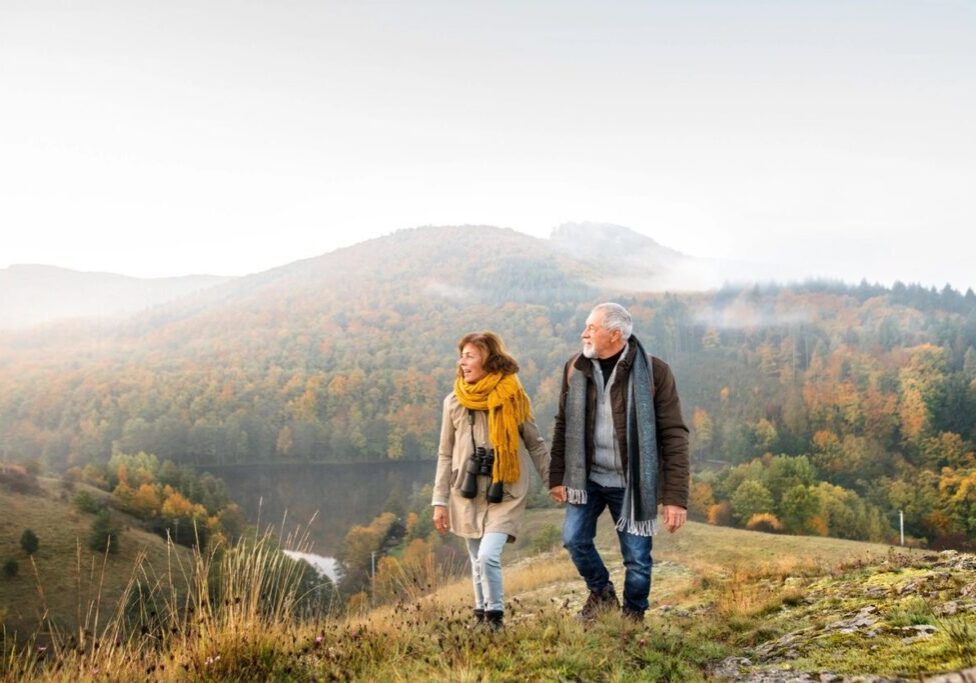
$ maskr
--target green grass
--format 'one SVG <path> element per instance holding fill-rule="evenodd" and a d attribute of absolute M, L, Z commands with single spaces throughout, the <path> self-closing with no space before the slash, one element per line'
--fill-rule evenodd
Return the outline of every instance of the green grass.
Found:
<path fill-rule="evenodd" d="M 52 479 L 40 479 L 44 495 L 25 495 L 12 493 L 0 486 L 0 564 L 11 557 L 19 563 L 19 574 L 12 578 L 0 576 L 0 607 L 5 613 L 4 626 L 8 636 L 27 636 L 38 630 L 45 631 L 51 625 L 65 631 L 77 631 L 80 626 L 95 627 L 96 614 L 93 608 L 97 602 L 100 610 L 97 616 L 102 622 L 112 614 L 138 563 L 142 561 L 157 572 L 165 572 L 175 556 L 188 563 L 190 552 L 182 547 L 168 548 L 164 539 L 137 528 L 137 521 L 126 515 L 112 512 L 112 519 L 122 531 L 118 553 L 106 555 L 90 551 L 87 544 L 93 515 L 79 511 L 71 501 L 73 492 L 63 497 L 60 481 Z M 24 528 L 31 528 L 39 538 L 39 548 L 31 559 L 21 548 L 19 540 Z M 96 496 L 107 497 L 105 492 L 79 484 L 77 490 L 86 489 Z"/>
<path fill-rule="evenodd" d="M 520 542 L 506 552 L 507 629 L 497 634 L 470 628 L 470 584 L 466 576 L 444 584 L 427 597 L 405 596 L 401 602 L 377 607 L 363 614 L 310 621 L 296 617 L 293 575 L 267 538 L 216 555 L 195 555 L 189 565 L 191 613 L 181 612 L 162 584 L 150 603 L 168 605 L 168 621 L 152 634 L 110 628 L 99 650 L 90 641 L 82 651 L 62 645 L 39 659 L 36 651 L 13 653 L 3 664 L 6 679 L 95 680 L 107 674 L 116 679 L 186 680 L 525 681 L 711 681 L 715 667 L 729 656 L 750 658 L 750 673 L 782 669 L 850 675 L 916 676 L 974 665 L 976 614 L 968 610 L 951 617 L 937 617 L 935 607 L 976 581 L 976 572 L 946 566 L 935 554 L 831 539 L 789 537 L 690 524 L 677 534 L 656 537 L 652 608 L 644 625 L 634 625 L 617 614 L 607 614 L 587 629 L 571 617 L 585 599 L 585 589 L 563 549 L 545 550 L 562 514 L 559 510 L 530 511 Z M 613 528 L 606 522 L 599 527 L 598 546 L 612 568 L 614 582 L 622 588 L 622 572 Z M 845 634 L 835 627 L 871 605 L 873 626 Z M 935 627 L 934 635 L 906 645 L 907 629 L 920 623 Z M 212 582 L 218 582 L 217 594 L 241 599 L 210 599 Z M 928 598 L 915 597 L 913 586 L 922 586 Z"/>
<path fill-rule="evenodd" d="M 935 616 L 930 605 L 923 599 L 919 597 L 911 597 L 895 607 L 892 611 L 887 621 L 890 626 L 896 627 L 933 624 L 935 620 Z"/>

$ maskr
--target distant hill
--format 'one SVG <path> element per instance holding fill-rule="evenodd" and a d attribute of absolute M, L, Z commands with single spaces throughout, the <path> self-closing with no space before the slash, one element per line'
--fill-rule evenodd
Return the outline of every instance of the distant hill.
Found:
<path fill-rule="evenodd" d="M 793 515 L 791 525 L 819 532 L 857 535 L 838 510 L 859 507 L 888 528 L 904 509 L 907 534 L 957 549 L 976 534 L 976 503 L 961 495 L 976 472 L 976 322 L 976 293 L 916 286 L 810 282 L 797 285 L 738 286 L 698 292 L 661 292 L 639 286 L 623 291 L 613 277 L 648 278 L 682 261 L 682 255 L 620 226 L 562 225 L 548 241 L 485 225 L 413 228 L 253 275 L 224 282 L 120 320 L 72 321 L 0 335 L 0 457 L 14 462 L 39 458 L 50 471 L 107 459 L 112 452 L 147 452 L 178 463 L 200 465 L 431 459 L 436 452 L 441 403 L 455 376 L 456 341 L 467 331 L 489 329 L 500 333 L 518 360 L 538 423 L 548 435 L 558 400 L 562 363 L 576 350 L 587 313 L 598 300 L 617 300 L 630 308 L 640 340 L 674 369 L 697 463 L 736 465 L 771 456 L 804 457 L 813 474 L 802 481 L 816 499 L 799 514 L 781 486 L 758 491 L 758 512 Z M 745 509 L 728 509 L 745 475 L 778 480 L 762 463 L 702 491 L 700 514 L 715 506 L 716 518 L 746 522 Z"/>
<path fill-rule="evenodd" d="M 292 293 L 325 287 L 342 289 L 397 277 L 411 294 L 485 300 L 501 296 L 559 298 L 568 286 L 577 292 L 595 289 L 624 292 L 697 291 L 717 288 L 730 283 L 798 280 L 800 275 L 768 265 L 695 257 L 680 253 L 626 227 L 601 222 L 565 223 L 555 228 L 549 240 L 542 240 L 511 230 L 485 226 L 429 227 L 401 230 L 390 235 L 244 277 L 234 278 L 206 275 L 159 278 L 138 278 L 109 273 L 83 272 L 47 265 L 14 265 L 0 270 L 0 330 L 20 330 L 51 322 L 91 318 L 106 320 L 147 313 L 167 318 L 174 311 L 199 311 L 210 306 L 253 301 L 264 292 Z M 533 280 L 524 281 L 524 272 L 532 270 Z M 171 312 L 165 305 L 177 303 Z"/>
<path fill-rule="evenodd" d="M 410 229 L 257 274 L 225 282 L 116 322 L 71 322 L 0 336 L 0 413 L 9 416 L 29 404 L 38 406 L 29 395 L 54 389 L 50 379 L 75 377 L 55 401 L 63 406 L 95 397 L 86 377 L 110 392 L 123 408 L 116 422 L 87 446 L 71 437 L 40 449 L 49 463 L 86 462 L 111 450 L 113 441 L 124 449 L 148 449 L 181 461 L 240 462 L 245 452 L 284 452 L 303 460 L 308 449 L 332 452 L 337 458 L 384 457 L 390 448 L 412 458 L 431 453 L 430 425 L 437 421 L 437 405 L 453 373 L 453 344 L 465 331 L 488 328 L 497 329 L 519 355 L 527 382 L 538 382 L 539 368 L 554 368 L 565 351 L 555 342 L 565 326 L 577 327 L 577 305 L 596 296 L 597 270 L 555 250 L 549 241 L 486 225 Z M 162 426 L 159 418 L 176 410 L 198 425 L 191 441 L 203 436 L 209 456 L 188 458 L 185 424 L 163 439 L 168 445 L 162 451 L 142 438 Z M 228 442 L 223 407 L 200 404 L 200 390 L 255 403 L 259 411 L 231 409 L 238 424 Z M 296 426 L 281 432 L 279 399 L 257 398 L 261 393 L 308 395 L 309 404 L 287 408 Z M 5 441 L 3 455 L 21 458 L 20 437 Z M 363 380 L 369 377 L 372 408 L 362 409 Z M 328 385 L 331 399 L 313 398 Z M 318 426 L 305 420 L 323 410 Z M 402 427 L 390 430 L 390 417 Z"/>
<path fill-rule="evenodd" d="M 600 275 L 600 284 L 606 287 L 632 291 L 659 291 L 667 289 L 702 290 L 717 286 L 707 271 L 703 261 L 680 253 L 626 227 L 602 223 L 583 222 L 562 224 L 554 229 L 550 239 L 558 250 L 594 267 Z"/>
<path fill-rule="evenodd" d="M 790 278 L 790 274 L 761 266 L 684 255 L 624 226 L 583 221 L 556 226 L 549 240 L 541 240 L 515 231 L 488 226 L 426 227 L 404 230 L 379 238 L 241 278 L 202 275 L 162 278 L 135 278 L 111 273 L 83 272 L 47 265 L 15 265 L 0 270 L 0 330 L 19 330 L 54 321 L 89 318 L 106 319 L 142 314 L 169 316 L 166 305 L 190 297 L 183 307 L 178 302 L 174 310 L 197 311 L 208 306 L 252 302 L 264 292 L 292 293 L 325 287 L 342 289 L 397 277 L 409 292 L 422 296 L 493 298 L 504 296 L 557 298 L 570 286 L 581 292 L 594 287 L 615 291 L 693 291 L 716 288 L 728 283 Z M 514 275 L 518 281 L 528 269 L 535 273 L 532 282 L 504 282 Z"/>
<path fill-rule="evenodd" d="M 45 265 L 14 265 L 0 270 L 0 329 L 21 329 L 56 320 L 71 318 L 113 318 L 139 312 L 226 281 L 231 278 L 206 275 L 146 279 L 107 273 L 83 272 Z"/>

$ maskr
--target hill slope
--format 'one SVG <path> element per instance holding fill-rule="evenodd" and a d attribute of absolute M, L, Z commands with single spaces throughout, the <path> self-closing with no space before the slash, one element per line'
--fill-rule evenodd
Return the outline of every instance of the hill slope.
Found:
<path fill-rule="evenodd" d="M 87 544 L 94 515 L 80 511 L 71 501 L 71 496 L 56 479 L 41 479 L 43 493 L 35 495 L 12 493 L 0 485 L 0 563 L 15 559 L 20 567 L 16 577 L 0 576 L 0 607 L 3 611 L 3 624 L 9 634 L 28 635 L 39 629 L 44 632 L 49 621 L 65 633 L 76 633 L 80 626 L 92 631 L 111 617 L 140 560 L 144 559 L 148 576 L 162 575 L 170 568 L 177 572 L 180 564 L 186 567 L 191 553 L 185 548 L 176 546 L 169 548 L 163 539 L 138 527 L 138 522 L 127 515 L 112 510 L 113 523 L 121 530 L 118 552 L 106 555 L 91 552 Z M 40 542 L 32 561 L 20 547 L 19 540 L 24 529 L 34 530 Z M 86 490 L 96 497 L 106 496 L 105 492 L 79 484 L 77 490 Z"/>
<path fill-rule="evenodd" d="M 185 627 L 176 637 L 152 644 L 135 637 L 101 653 L 65 651 L 42 669 L 18 660 L 16 668 L 50 679 L 94 680 L 108 666 L 119 680 L 151 676 L 157 680 L 423 680 L 748 681 L 755 682 L 965 680 L 940 678 L 945 673 L 976 665 L 976 559 L 971 555 L 895 550 L 888 547 L 828 539 L 794 538 L 690 524 L 675 536 L 658 536 L 651 609 L 641 626 L 610 612 L 586 628 L 571 616 L 582 604 L 585 591 L 563 549 L 537 554 L 516 547 L 506 552 L 506 630 L 496 634 L 470 628 L 470 580 L 465 577 L 432 589 L 405 583 L 400 602 L 338 619 L 292 620 L 258 610 L 243 635 L 235 601 L 218 601 L 197 632 Z M 620 586 L 620 562 L 611 525 L 602 524 L 597 541 Z M 526 537 L 545 536 L 561 516 L 560 510 L 530 511 Z"/>
<path fill-rule="evenodd" d="M 465 619 L 471 596 L 467 579 L 443 588 L 415 607 L 381 608 L 354 622 L 363 629 L 361 638 L 389 641 L 368 662 L 348 652 L 349 661 L 357 664 L 353 679 L 392 676 L 436 680 L 489 677 L 495 680 L 700 680 L 773 681 L 868 680 L 882 681 L 915 680 L 976 665 L 976 556 L 951 552 L 939 554 L 836 539 L 774 535 L 690 523 L 677 534 L 656 536 L 652 604 L 645 625 L 637 628 L 613 613 L 586 630 L 571 618 L 585 600 L 585 589 L 563 549 L 533 556 L 525 544 L 510 551 L 505 577 L 509 616 L 509 631 L 482 647 L 452 625 Z M 596 542 L 619 588 L 624 580 L 613 526 L 603 519 Z M 561 510 L 530 511 L 524 536 L 528 539 L 561 522 Z M 417 656 L 403 658 L 395 654 L 414 649 Z"/>

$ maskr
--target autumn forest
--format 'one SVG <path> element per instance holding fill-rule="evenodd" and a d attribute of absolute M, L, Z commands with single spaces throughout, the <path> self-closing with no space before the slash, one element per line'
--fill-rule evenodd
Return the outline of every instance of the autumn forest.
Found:
<path fill-rule="evenodd" d="M 614 263 L 576 258 L 545 241 L 494 228 L 482 228 L 482 248 L 472 248 L 458 227 L 410 230 L 239 280 L 117 322 L 69 322 L 0 336 L 0 460 L 10 463 L 36 462 L 50 473 L 105 464 L 124 455 L 149 454 L 174 466 L 213 464 L 339 462 L 434 458 L 441 401 L 454 377 L 455 341 L 470 329 L 493 329 L 501 334 L 516 357 L 543 433 L 550 432 L 562 364 L 575 349 L 583 321 L 593 303 L 612 298 L 630 308 L 643 345 L 673 366 L 690 430 L 695 470 L 690 514 L 717 524 L 871 540 L 893 540 L 901 510 L 910 542 L 933 547 L 969 547 L 976 523 L 976 294 L 897 283 L 892 287 L 819 282 L 785 285 L 731 286 L 704 293 L 615 292 L 600 283 Z"/>

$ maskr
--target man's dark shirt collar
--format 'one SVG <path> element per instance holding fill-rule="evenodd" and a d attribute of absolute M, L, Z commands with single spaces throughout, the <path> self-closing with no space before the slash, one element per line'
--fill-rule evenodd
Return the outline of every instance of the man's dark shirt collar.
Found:
<path fill-rule="evenodd" d="M 610 377 L 617 362 L 620 358 L 626 348 L 626 344 L 614 355 L 604 359 L 597 359 L 600 364 L 604 385 L 604 389 L 607 385 Z"/>

